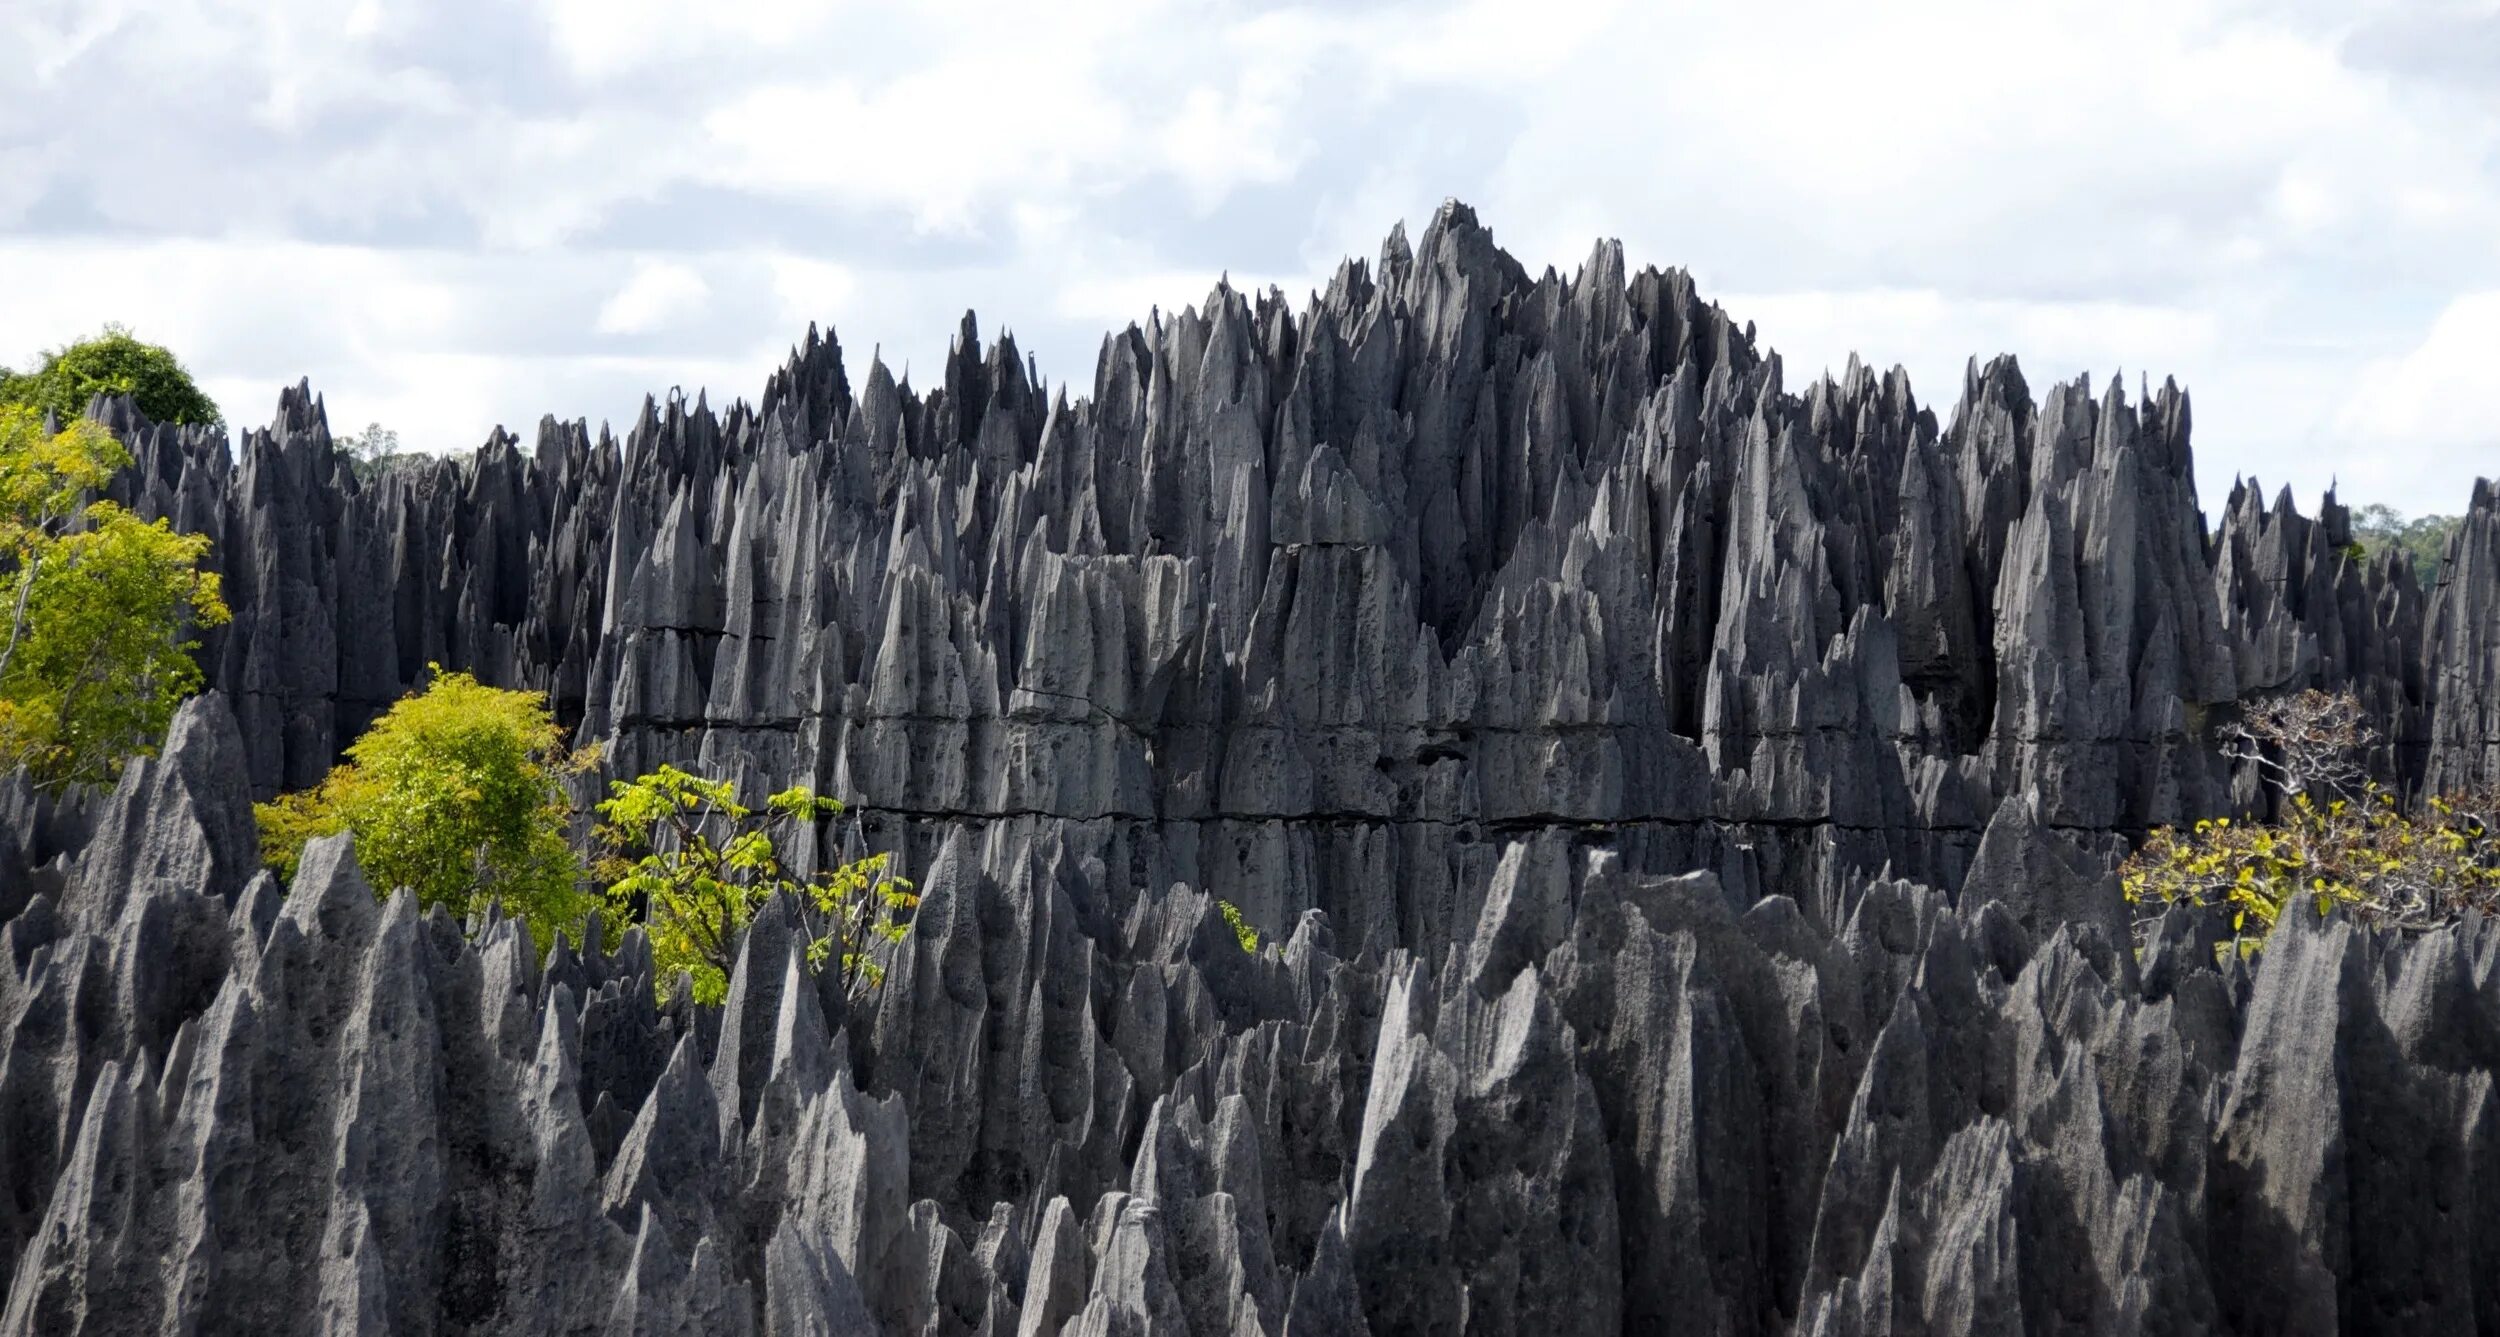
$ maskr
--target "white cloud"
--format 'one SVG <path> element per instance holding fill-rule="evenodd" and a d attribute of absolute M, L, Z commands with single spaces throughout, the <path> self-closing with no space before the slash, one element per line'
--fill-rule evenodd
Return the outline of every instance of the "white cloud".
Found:
<path fill-rule="evenodd" d="M 1287 178 L 1298 159 L 1285 121 L 1286 111 L 1277 95 L 1288 90 L 1275 86 L 1243 91 L 1233 97 L 1209 87 L 1192 88 L 1160 131 L 1158 146 L 1174 174 L 1200 208 L 1211 207 L 1240 184 L 1274 182 Z"/>
<path fill-rule="evenodd" d="M 177 345 L 249 422 L 297 375 L 416 440 L 458 445 L 547 411 L 624 418 L 646 390 L 680 383 L 749 394 L 808 319 L 836 322 L 857 362 L 875 345 L 929 377 L 966 305 L 1037 353 L 1045 374 L 1083 386 L 1104 329 L 1203 298 L 1220 271 L 1299 295 L 1449 194 L 1466 198 L 1531 269 L 1576 266 L 1599 235 L 1622 236 L 1632 263 L 1681 264 L 1788 356 L 1792 385 L 1855 351 L 1949 402 L 1966 356 L 2017 352 L 2036 385 L 2084 371 L 2175 373 L 2193 390 L 2207 499 L 2248 471 L 2313 494 L 2340 471 L 2347 497 L 2453 509 L 2483 458 L 2457 385 L 2493 333 L 2473 294 L 2500 292 L 2500 105 L 2489 97 L 2491 5 L 2244 0 L 1777 1 L 1741 6 L 1611 0 L 1364 0 L 937 0 L 906 7 L 817 0 L 330 0 L 32 0 L 0 7 L 0 48 L 41 53 L 0 76 L 0 263 L 13 277 L 0 354 L 17 356 L 116 318 Z"/>
<path fill-rule="evenodd" d="M 1914 387 L 1942 410 L 1958 392 L 1964 365 L 1975 350 L 2020 349 L 2036 388 L 2088 372 L 2101 379 L 2124 369 L 2133 393 L 2134 372 L 2145 371 L 2157 380 L 2175 367 L 2209 358 L 2219 343 L 2216 321 L 2203 311 L 2123 302 L 1957 300 L 1933 290 L 1872 290 L 1717 296 L 1738 319 L 1755 321 L 1759 339 L 1782 354 L 1792 391 L 1827 371 L 1837 374 L 1851 355 L 1880 369 L 1899 363 L 1912 373 Z"/>
<path fill-rule="evenodd" d="M 667 261 L 646 260 L 639 263 L 626 283 L 601 306 L 593 329 L 604 335 L 635 335 L 652 333 L 689 314 L 709 296 L 709 286 L 700 274 L 684 264 Z"/>
<path fill-rule="evenodd" d="M 844 266 L 808 257 L 777 255 L 766 258 L 772 289 L 780 299 L 783 316 L 793 329 L 807 322 L 823 323 L 835 317 L 858 289 L 856 276 Z"/>
<path fill-rule="evenodd" d="M 616 267 L 602 257 L 482 256 L 284 242 L 0 239 L 0 273 L 10 274 L 11 302 L 0 306 L 0 349 L 33 351 L 87 335 L 106 319 L 126 320 L 140 336 L 175 349 L 237 428 L 267 424 L 282 386 L 308 377 L 340 427 L 379 421 L 396 429 L 411 448 L 466 451 L 498 424 L 526 437 L 543 413 L 624 423 L 647 393 L 674 385 L 708 388 L 716 401 L 753 393 L 789 339 L 770 264 L 733 269 L 734 289 L 713 295 L 728 315 L 714 323 L 753 327 L 741 335 L 651 343 L 630 354 L 585 351 L 577 342 L 615 297 Z M 794 272 L 821 285 L 825 277 L 804 263 Z M 795 281 L 790 293 L 824 292 Z"/>
<path fill-rule="evenodd" d="M 2488 400 L 2495 372 L 2500 372 L 2500 290 L 2464 294 L 2450 303 L 2430 326 L 2419 344 L 2401 356 L 2376 360 L 2365 369 L 2347 417 L 2347 426 L 2423 438 L 2433 445 L 2457 445 L 2500 438 L 2500 418 L 2495 418 Z"/>
<path fill-rule="evenodd" d="M 731 0 L 727 3 L 683 3 L 679 0 L 545 0 L 540 8 L 549 38 L 563 66 L 578 80 L 589 83 L 625 78 L 663 62 L 736 56 L 758 46 L 783 46 L 825 39 L 846 7 L 842 0 Z"/>
<path fill-rule="evenodd" d="M 1236 291 L 1254 295 L 1273 286 L 1285 286 L 1290 280 L 1235 274 L 1212 276 L 1184 269 L 1160 272 L 1076 280 L 1060 286 L 1055 296 L 1056 313 L 1072 322 L 1110 332 L 1134 322 L 1143 325 L 1151 312 L 1158 310 L 1167 318 L 1190 308 L 1208 310 L 1219 278 L 1229 282 Z M 1287 293 L 1299 303 L 1305 295 L 1286 286 Z"/>
<path fill-rule="evenodd" d="M 2491 410 L 2491 388 L 2500 372 L 2500 290 L 2463 294 L 2448 305 L 2411 350 L 2370 361 L 2335 420 L 2340 436 L 2354 447 L 2341 457 L 2346 495 L 2384 498 L 2410 512 L 2455 511 L 2465 499 L 2453 490 L 2425 487 L 2429 480 L 2478 474 L 2500 476 L 2500 419 Z"/>

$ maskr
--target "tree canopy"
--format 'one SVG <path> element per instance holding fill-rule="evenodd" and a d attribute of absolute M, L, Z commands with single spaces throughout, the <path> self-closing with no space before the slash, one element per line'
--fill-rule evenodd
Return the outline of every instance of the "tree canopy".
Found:
<path fill-rule="evenodd" d="M 397 432 L 378 423 L 370 423 L 362 432 L 333 436 L 333 445 L 337 452 L 345 458 L 352 472 L 360 479 L 371 480 L 387 469 L 400 453 L 401 447 Z"/>
<path fill-rule="evenodd" d="M 528 922 L 542 949 L 561 936 L 577 936 L 596 899 L 581 888 L 582 864 L 566 839 L 571 807 L 563 778 L 592 764 L 590 753 L 568 751 L 543 694 L 487 687 L 467 673 L 437 671 L 429 687 L 396 703 L 348 749 L 348 757 L 318 786 L 256 807 L 266 863 L 291 880 L 305 842 L 317 836 L 352 830 L 360 863 L 379 888 L 409 887 L 424 906 L 442 905 L 462 917 L 498 900 L 509 913 Z"/>
<path fill-rule="evenodd" d="M 45 353 L 32 373 L 0 375 L 0 403 L 13 403 L 56 414 L 63 423 L 82 416 L 96 394 L 130 394 L 143 414 L 157 423 L 214 424 L 222 421 L 221 412 L 168 349 L 138 340 L 125 326 L 107 325 L 100 334 Z"/>
<path fill-rule="evenodd" d="M 2385 504 L 2372 504 L 2353 512 L 2353 533 L 2365 551 L 2374 558 L 2380 551 L 2393 550 L 2400 553 L 2415 572 L 2418 584 L 2427 592 L 2435 586 L 2448 541 L 2462 521 L 2458 515 L 2433 515 L 2409 518 Z"/>
<path fill-rule="evenodd" d="M 202 569 L 211 542 L 204 536 L 176 533 L 166 521 L 146 522 L 95 494 L 130 460 L 126 449 L 93 422 L 71 417 L 60 432 L 48 432 L 36 409 L 0 405 L 0 601 L 0 769 L 23 765 L 44 785 L 109 782 L 128 758 L 151 750 L 182 700 L 198 690 L 204 677 L 193 657 L 195 629 L 228 620 L 217 573 Z"/>
<path fill-rule="evenodd" d="M 610 852 L 598 866 L 610 899 L 627 911 L 641 910 L 662 988 L 682 971 L 692 980 L 692 997 L 703 1004 L 723 1001 L 740 931 L 775 895 L 797 897 L 810 913 L 809 961 L 837 971 L 847 996 L 875 986 L 884 976 L 871 954 L 877 940 L 900 940 L 906 931 L 905 914 L 919 904 L 910 883 L 889 873 L 887 855 L 879 853 L 811 875 L 794 868 L 785 840 L 844 809 L 841 803 L 802 786 L 772 794 L 760 811 L 737 801 L 735 785 L 665 765 L 635 780 L 614 782 L 611 797 L 599 804 L 598 838 Z"/>
<path fill-rule="evenodd" d="M 2412 931 L 2436 927 L 2470 913 L 2500 911 L 2500 791 L 2428 795 L 2410 810 L 2369 775 L 2361 759 L 2377 740 L 2353 695 L 2311 691 L 2249 705 L 2243 718 L 2223 730 L 2224 753 L 2249 767 L 2280 800 L 2276 822 L 2203 819 L 2187 831 L 2160 829 L 2121 867 L 2123 892 L 2147 925 L 2171 904 L 2201 905 L 2225 913 L 2240 951 L 2254 951 L 2285 913 L 2324 913 L 2336 907 L 2364 922 Z"/>

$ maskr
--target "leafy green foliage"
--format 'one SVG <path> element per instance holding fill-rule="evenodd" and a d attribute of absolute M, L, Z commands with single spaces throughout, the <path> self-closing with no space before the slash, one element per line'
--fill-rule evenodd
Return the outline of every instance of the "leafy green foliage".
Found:
<path fill-rule="evenodd" d="M 266 863 L 291 880 L 307 839 L 344 830 L 356 834 L 358 860 L 378 888 L 409 887 L 424 905 L 442 905 L 464 916 L 494 901 L 530 924 L 535 941 L 547 947 L 560 935 L 578 937 L 583 918 L 598 902 L 581 884 L 584 869 L 566 838 L 571 809 L 563 778 L 593 764 L 594 752 L 568 751 L 543 694 L 487 687 L 468 674 L 437 670 L 429 687 L 398 702 L 348 749 L 348 758 L 318 786 L 256 806 Z"/>
<path fill-rule="evenodd" d="M 387 470 L 402 449 L 396 432 L 377 423 L 371 423 L 360 433 L 351 433 L 333 438 L 334 449 L 345 458 L 351 470 L 359 479 L 371 480 Z"/>
<path fill-rule="evenodd" d="M 228 620 L 217 574 L 201 569 L 210 545 L 206 536 L 178 534 L 163 520 L 150 523 L 92 495 L 130 462 L 125 448 L 94 423 L 72 418 L 60 432 L 47 432 L 38 413 L 23 406 L 0 406 L 0 620 L 0 770 L 23 764 L 44 785 L 109 782 L 128 757 L 146 752 L 167 726 L 177 705 L 202 685 L 192 630 Z"/>
<path fill-rule="evenodd" d="M 95 394 L 131 395 L 142 413 L 157 423 L 214 424 L 222 421 L 221 412 L 168 349 L 140 341 L 125 327 L 108 324 L 100 334 L 45 353 L 34 372 L 0 380 L 0 403 L 20 403 L 40 413 L 49 410 L 65 423 L 82 416 Z"/>
<path fill-rule="evenodd" d="M 2352 516 L 2357 546 L 2373 560 L 2382 552 L 2392 550 L 2400 553 L 2415 573 L 2419 584 L 2426 592 L 2436 585 L 2440 565 L 2449 541 L 2461 523 L 2461 517 L 2435 515 L 2409 518 L 2382 503 L 2359 508 Z"/>
<path fill-rule="evenodd" d="M 738 802 L 733 784 L 667 766 L 635 780 L 613 782 L 610 798 L 600 803 L 597 837 L 610 853 L 597 866 L 610 900 L 629 912 L 640 907 L 661 980 L 690 975 L 694 1000 L 708 1004 L 722 1001 L 740 929 L 775 895 L 799 897 L 815 912 L 807 954 L 812 965 L 837 969 L 846 995 L 855 996 L 883 982 L 883 969 L 871 956 L 876 940 L 900 941 L 918 900 L 911 883 L 891 874 L 883 853 L 806 877 L 791 869 L 781 838 L 843 811 L 842 803 L 800 786 L 771 795 L 761 811 Z"/>
<path fill-rule="evenodd" d="M 2283 796 L 2281 820 L 2272 824 L 2215 819 L 2196 823 L 2190 831 L 2157 830 L 2121 868 L 2123 894 L 2149 917 L 2175 902 L 2215 907 L 2228 914 L 2239 952 L 2253 952 L 2286 912 L 2305 906 L 2322 915 L 2339 905 L 2360 921 L 2417 931 L 2448 922 L 2475 907 L 2489 915 L 2500 908 L 2500 795 L 2428 798 L 2413 815 L 2363 771 L 2355 757 L 2373 741 L 2354 698 L 2313 691 L 2256 706 L 2230 736 L 2230 750 Z"/>
<path fill-rule="evenodd" d="M 1255 928 L 1249 924 L 1238 906 L 1228 900 L 1218 899 L 1217 904 L 1220 912 L 1231 929 L 1244 952 L 1254 954 L 1259 950 L 1260 937 Z"/>

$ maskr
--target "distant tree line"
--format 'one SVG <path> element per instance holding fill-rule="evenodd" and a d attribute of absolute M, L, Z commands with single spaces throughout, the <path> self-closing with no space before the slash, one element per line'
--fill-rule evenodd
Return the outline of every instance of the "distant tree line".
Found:
<path fill-rule="evenodd" d="M 2455 515 L 2429 515 L 2411 518 L 2384 504 L 2373 504 L 2356 509 L 2352 515 L 2354 537 L 2366 556 L 2375 561 L 2380 553 L 2391 550 L 2401 554 L 2414 571 L 2419 584 L 2427 591 L 2436 585 L 2441 559 L 2462 518 Z"/>

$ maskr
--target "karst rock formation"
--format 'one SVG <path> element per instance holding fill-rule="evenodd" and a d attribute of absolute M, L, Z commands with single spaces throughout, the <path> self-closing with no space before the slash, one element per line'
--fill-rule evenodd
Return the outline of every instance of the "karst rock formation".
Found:
<path fill-rule="evenodd" d="M 66 798 L 0 782 L 0 1333 L 1579 1334 L 2500 1333 L 2500 933 L 2478 919 L 2410 938 L 2304 916 L 2252 960 L 2216 960 L 2222 925 L 2174 910 L 2138 949 L 2109 868 L 2143 830 L 2258 803 L 2212 742 L 2240 700 L 2313 685 L 2356 691 L 2385 740 L 2372 764 L 2407 787 L 2500 778 L 2500 497 L 2479 486 L 2434 590 L 2352 548 L 2347 515 L 2237 488 L 2209 533 L 2193 485 L 2185 393 L 2077 380 L 2036 395 L 2010 359 L 1972 365 L 1943 423 L 1894 371 L 1786 387 L 1780 363 L 1678 272 L 1632 272 L 1606 244 L 1571 278 L 1528 275 L 1456 204 L 1336 275 L 1305 309 L 1233 289 L 1105 340 L 1089 393 L 1072 397 L 966 319 L 939 386 L 917 392 L 874 365 L 859 389 L 813 330 L 755 404 L 651 403 L 622 438 L 547 419 L 536 438 L 354 477 L 306 387 L 240 441 L 96 406 L 137 456 L 115 495 L 213 540 L 235 618 L 203 647 L 212 686 L 110 793 Z M 436 664 L 543 690 L 615 777 L 668 761 L 856 800 L 816 850 L 893 849 L 926 897 L 880 988 L 855 1002 L 810 969 L 789 911 L 768 911 L 746 937 L 724 1007 L 658 1002 L 643 938 L 542 951 L 514 921 L 454 922 L 368 884 L 346 837 L 316 843 L 291 887 L 259 869 L 249 802 L 317 780 L 364 725 Z M 1263 935 L 1245 951 L 1221 903 Z"/>

